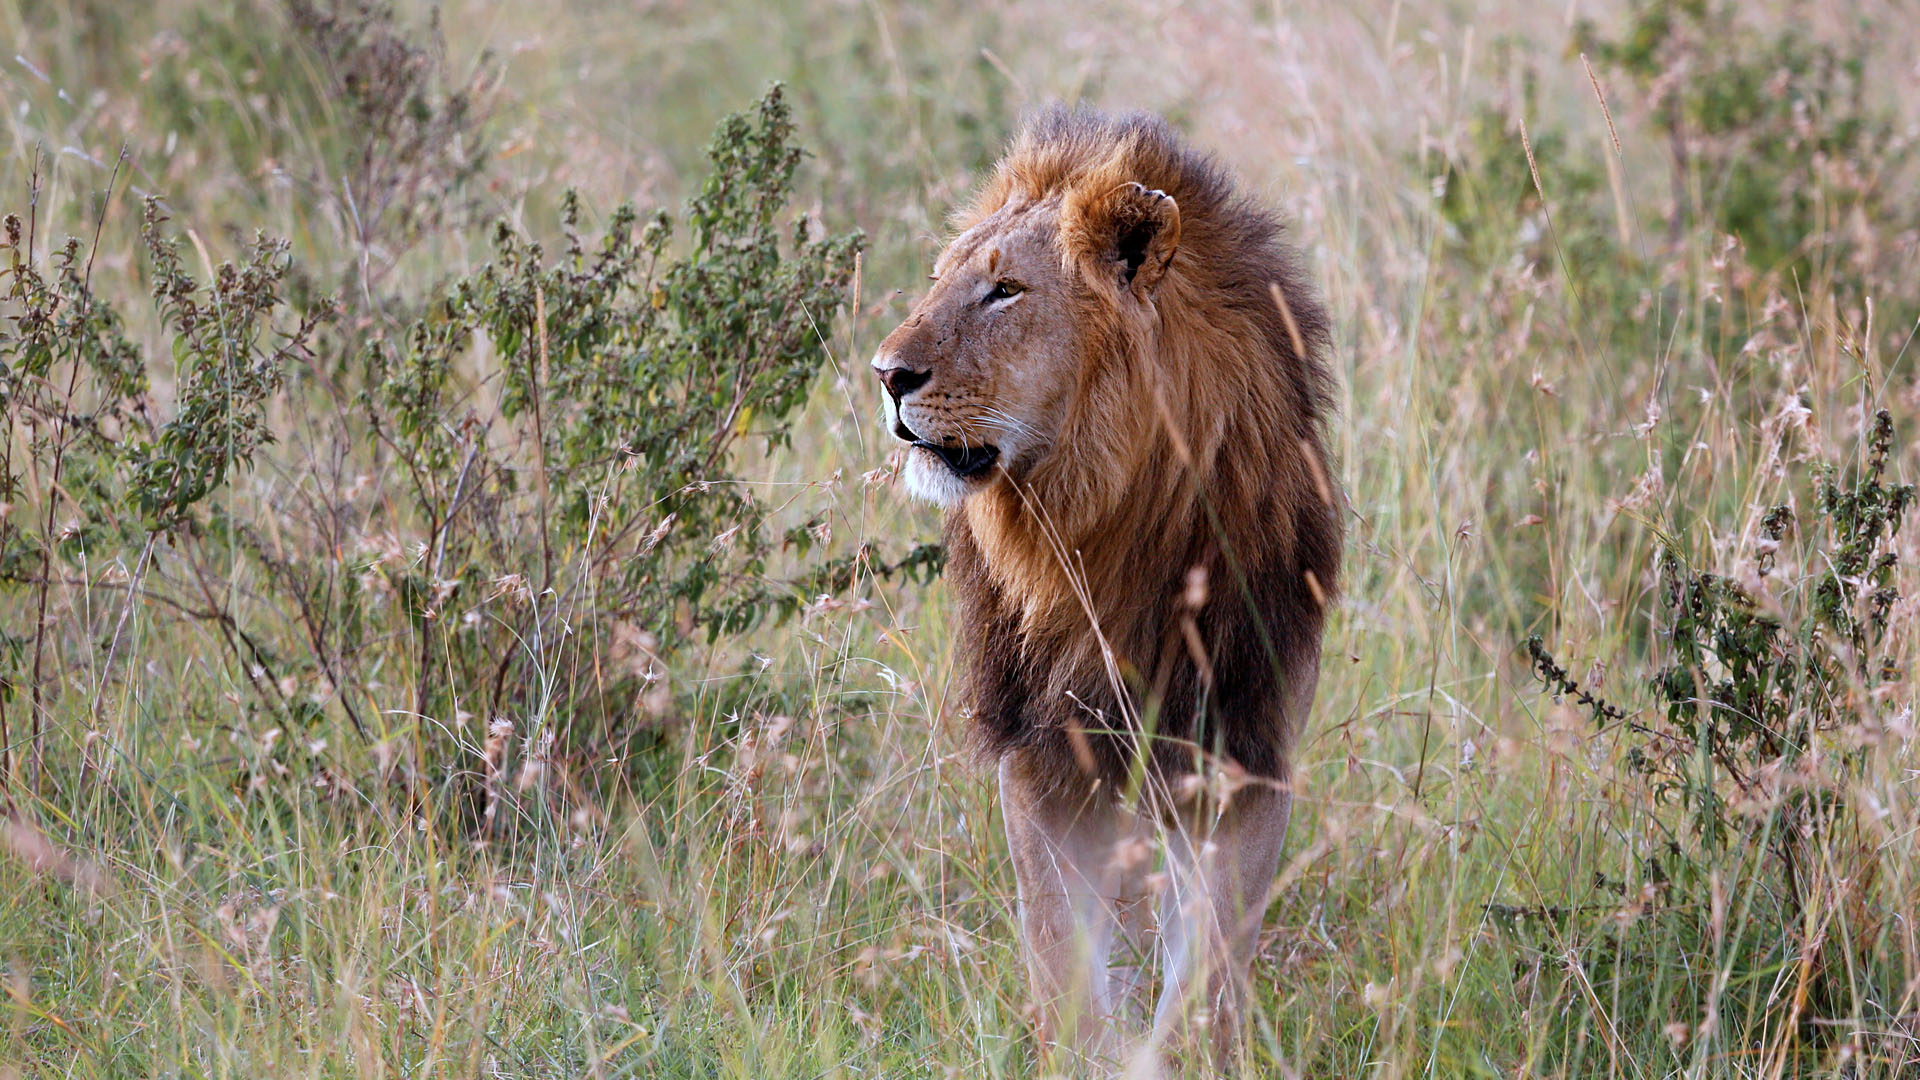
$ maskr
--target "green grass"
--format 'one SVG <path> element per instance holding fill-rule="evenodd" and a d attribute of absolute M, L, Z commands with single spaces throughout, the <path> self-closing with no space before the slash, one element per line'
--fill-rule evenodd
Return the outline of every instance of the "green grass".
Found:
<path fill-rule="evenodd" d="M 242 3 L 48 6 L 0 2 L 0 24 L 22 58 L 0 72 L 10 152 L 0 164 L 0 203 L 23 214 L 39 147 L 38 250 L 102 223 L 94 285 L 127 312 L 166 409 L 176 383 L 136 242 L 141 192 L 164 192 L 191 265 L 235 255 L 256 227 L 291 239 L 308 295 L 376 280 L 386 295 L 357 314 L 376 327 L 488 256 L 486 222 L 501 216 L 551 240 L 566 186 L 603 214 L 624 197 L 674 207 L 690 193 L 712 125 L 776 76 L 787 81 L 810 159 L 796 207 L 870 235 L 858 312 L 827 333 L 835 353 L 787 452 L 741 466 L 795 520 L 822 514 L 835 552 L 937 538 L 937 520 L 888 483 L 864 358 L 915 297 L 945 216 L 1027 105 L 1061 95 L 1163 110 L 1285 211 L 1334 312 L 1342 401 L 1334 440 L 1352 510 L 1344 601 L 1332 621 L 1285 866 L 1257 956 L 1252 1075 L 1319 1077 L 1903 1077 L 1920 1067 L 1920 872 L 1912 739 L 1920 529 L 1900 533 L 1903 590 L 1888 648 L 1907 677 L 1821 741 L 1814 768 L 1849 814 L 1822 842 L 1802 922 L 1784 922 L 1775 871 L 1747 846 L 1709 857 L 1624 762 L 1634 738 L 1542 693 L 1522 648 L 1538 632 L 1581 681 L 1638 710 L 1658 661 L 1654 556 L 1663 537 L 1736 577 L 1754 563 L 1754 521 L 1769 503 L 1806 499 L 1810 461 L 1857 462 L 1865 416 L 1885 406 L 1900 422 L 1893 472 L 1915 476 L 1914 222 L 1834 213 L 1795 279 L 1728 254 L 1711 221 L 1728 181 L 1703 159 L 1671 174 L 1657 114 L 1624 76 L 1600 72 L 1621 152 L 1560 17 L 1517 3 L 1467 16 L 1446 5 L 1106 6 L 1071 16 L 1003 2 L 915 9 L 811 0 L 565 9 L 450 3 L 442 17 L 450 85 L 482 73 L 492 150 L 453 221 L 366 242 L 342 196 L 350 122 L 280 18 Z M 1014 938 L 1012 881 L 988 775 L 967 757 L 946 587 L 873 580 L 788 622 L 675 657 L 669 706 L 633 707 L 615 751 L 547 760 L 526 746 L 489 766 L 487 716 L 415 716 L 416 640 L 399 606 L 367 633 L 373 720 L 362 737 L 315 677 L 290 688 L 318 705 L 306 729 L 265 710 L 218 622 L 190 615 L 214 599 L 278 656 L 304 655 L 287 600 L 240 557 L 200 569 L 163 550 L 134 596 L 138 549 L 73 553 L 37 632 L 34 590 L 0 592 L 5 631 L 46 643 L 37 746 L 25 691 L 4 706 L 16 772 L 0 802 L 0 1076 L 1023 1077 L 1041 1075 Z M 295 383 L 272 406 L 280 441 L 215 500 L 317 569 L 419 539 L 378 507 L 385 488 L 364 447 L 335 444 L 315 386 Z M 1920 124 L 1909 10 L 1866 12 L 1867 99 Z M 540 663 L 626 664 L 632 657 L 581 600 L 571 646 L 541 646 Z M 355 512 L 324 536 L 302 499 L 370 472 Z M 1811 940 L 1823 941 L 1834 992 L 1789 1019 Z M 1705 871 L 1664 886 L 1647 869 L 1672 832 Z M 1920 205 L 1912 164 L 1887 159 L 1882 206 Z M 1801 581 L 1819 554 L 1809 535 L 1782 548 L 1780 581 Z M 37 475 L 12 523 L 38 521 L 50 489 Z M 129 163 L 105 208 L 98 198 L 123 144 Z M 20 453 L 35 432 L 10 410 L 10 447 Z M 1862 30 L 1836 21 L 1807 31 L 1845 42 Z M 1770 8 L 1751 17 L 1768 29 L 1802 24 Z M 516 743 L 543 718 L 514 715 Z"/>

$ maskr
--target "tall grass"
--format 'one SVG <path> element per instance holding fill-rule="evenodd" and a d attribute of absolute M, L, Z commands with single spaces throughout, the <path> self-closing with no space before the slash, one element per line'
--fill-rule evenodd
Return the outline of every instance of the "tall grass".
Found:
<path fill-rule="evenodd" d="M 1164 111 L 1286 212 L 1335 313 L 1343 402 L 1335 439 L 1353 527 L 1286 860 L 1262 937 L 1249 1076 L 1904 1077 L 1920 1067 L 1920 952 L 1913 738 L 1919 543 L 1911 521 L 1889 541 L 1900 593 L 1878 648 L 1895 678 L 1837 695 L 1839 722 L 1750 792 L 1722 777 L 1732 832 L 1712 842 L 1635 765 L 1667 720 L 1649 680 L 1676 655 L 1662 606 L 1661 551 L 1750 587 L 1759 607 L 1796 627 L 1834 551 L 1815 525 L 1815 466 L 1857 477 L 1877 410 L 1894 419 L 1888 482 L 1915 476 L 1914 258 L 1920 247 L 1916 15 L 1891 3 L 1840 14 L 1789 3 L 1691 22 L 1683 5 L 1580 5 L 1590 28 L 1526 5 L 1098 5 L 1066 14 L 1031 5 L 742 4 L 414 9 L 355 32 L 361 46 L 391 26 L 422 151 L 381 163 L 330 37 L 288 7 L 231 2 L 0 4 L 9 141 L 0 187 L 39 263 L 79 236 L 91 292 L 112 303 L 144 365 L 153 422 L 174 417 L 184 387 L 139 238 L 142 197 L 160 195 L 187 270 L 204 282 L 262 231 L 291 241 L 283 317 L 340 299 L 312 368 L 262 398 L 265 443 L 174 541 L 71 543 L 81 492 L 29 471 L 3 525 L 66 540 L 0 596 L 13 663 L 0 853 L 0 1076 L 1029 1076 L 1038 1068 L 1012 919 L 1012 882 L 988 778 L 966 756 L 945 587 L 857 574 L 850 588 L 796 596 L 792 617 L 664 654 L 633 632 L 592 620 L 587 592 L 541 601 L 505 587 L 487 603 L 571 637 L 567 674 L 656 675 L 610 723 L 625 739 L 561 746 L 536 738 L 560 652 L 529 644 L 513 707 L 492 715 L 424 701 L 457 670 L 371 568 L 411 568 L 428 528 L 390 507 L 397 482 L 333 409 L 351 341 L 394 334 L 490 257 L 493 219 L 559 249 L 566 188 L 597 215 L 628 199 L 673 210 L 696 193 L 714 123 L 783 78 L 807 147 L 793 208 L 870 237 L 855 306 L 817 334 L 830 356 L 786 450 L 737 449 L 731 468 L 810 548 L 772 559 L 756 582 L 777 589 L 822 561 L 937 538 L 937 522 L 894 489 L 863 359 L 915 294 L 947 211 L 1027 106 L 1059 95 Z M 355 580 L 379 599 L 356 639 L 360 699 L 330 679 L 294 596 L 217 523 L 245 525 L 305 579 Z M 1822 809 L 1792 905 L 1766 852 L 1793 792 L 1817 792 Z M 1617 723 L 1537 681 L 1524 645 L 1537 634 L 1568 677 L 1622 712 Z M 497 408 L 501 388 L 470 358 L 463 408 Z M 9 408 L 10 463 L 50 432 Z M 1773 542 L 1764 517 L 1790 503 L 1801 528 Z M 374 222 L 370 186 L 394 208 Z"/>

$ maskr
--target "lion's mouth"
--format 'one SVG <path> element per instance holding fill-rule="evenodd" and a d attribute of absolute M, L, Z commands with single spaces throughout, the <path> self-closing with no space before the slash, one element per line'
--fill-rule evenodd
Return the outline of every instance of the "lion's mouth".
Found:
<path fill-rule="evenodd" d="M 990 469 L 999 458 L 1000 452 L 997 446 L 985 445 L 976 447 L 962 446 L 945 446 L 921 438 L 909 428 L 903 420 L 896 420 L 894 434 L 914 447 L 927 451 L 939 459 L 959 479 L 971 479 Z"/>
<path fill-rule="evenodd" d="M 999 457 L 999 449 L 991 445 L 976 447 L 948 447 L 917 439 L 913 446 L 929 451 L 941 460 L 953 474 L 962 479 L 970 479 L 983 473 L 992 467 Z"/>

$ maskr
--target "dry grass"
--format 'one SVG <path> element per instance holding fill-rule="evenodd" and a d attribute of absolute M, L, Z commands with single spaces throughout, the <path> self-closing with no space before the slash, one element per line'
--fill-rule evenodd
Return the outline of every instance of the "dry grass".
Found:
<path fill-rule="evenodd" d="M 1336 443 L 1354 527 L 1289 849 L 1259 959 L 1254 1076 L 1902 1077 L 1920 1068 L 1920 882 L 1911 677 L 1814 755 L 1849 823 L 1825 846 L 1802 925 L 1778 923 L 1758 857 L 1730 857 L 1684 890 L 1655 887 L 1645 867 L 1676 818 L 1623 763 L 1628 738 L 1538 689 L 1520 646 L 1540 632 L 1582 681 L 1637 709 L 1656 661 L 1654 552 L 1664 537 L 1735 575 L 1754 561 L 1758 513 L 1806 491 L 1806 460 L 1853 461 L 1870 411 L 1890 408 L 1910 441 L 1919 409 L 1911 284 L 1867 308 L 1842 288 L 1848 252 L 1911 268 L 1917 240 L 1891 223 L 1838 220 L 1810 278 L 1770 279 L 1706 228 L 1667 232 L 1673 201 L 1715 197 L 1670 186 L 1655 106 L 1567 51 L 1564 13 L 1515 3 L 1462 16 L 1451 4 L 1101 5 L 1070 15 L 1012 3 L 911 8 L 814 0 L 544 10 L 459 1 L 444 12 L 448 68 L 491 94 L 493 150 L 473 214 L 551 232 L 561 188 L 578 186 L 589 206 L 680 200 L 715 118 L 786 78 L 813 159 L 801 202 L 873 237 L 856 318 L 832 330 L 838 369 L 817 392 L 796 445 L 757 474 L 830 522 L 836 544 L 934 537 L 938 526 L 885 481 L 863 356 L 906 307 L 947 211 L 1026 105 L 1060 95 L 1163 110 L 1287 211 L 1335 313 L 1343 412 Z M 554 760 L 486 718 L 410 715 L 415 668 L 399 621 L 376 732 L 360 740 L 317 685 L 324 720 L 297 732 L 262 719 L 213 627 L 127 596 L 130 556 L 77 564 L 51 597 L 43 776 L 11 786 L 0 831 L 0 1076 L 1028 1076 L 1036 1070 L 1013 937 L 1011 878 L 986 777 L 964 758 L 945 590 L 878 583 L 677 666 L 659 748 L 632 770 Z M 0 80 L 11 144 L 0 186 L 20 209 L 41 148 L 40 235 L 90 232 L 115 154 L 127 147 L 129 180 L 107 203 L 96 277 L 103 292 L 142 296 L 137 192 L 160 191 L 211 262 L 233 252 L 255 226 L 290 237 L 319 289 L 378 275 L 397 296 L 417 297 L 487 253 L 478 225 L 377 244 L 352 226 L 309 107 L 255 88 L 314 85 L 266 31 L 221 44 L 184 0 L 135 16 L 0 2 L 13 53 Z M 1506 233 L 1461 239 L 1436 194 L 1442 177 L 1491 168 L 1473 126 L 1487 105 L 1513 120 L 1505 164 L 1533 190 Z M 232 491 L 227 511 L 289 529 L 282 542 L 316 563 L 355 555 L 318 546 L 287 508 L 306 482 L 312 418 L 289 392 L 281 447 Z M 1899 138 L 1920 138 L 1920 18 L 1896 3 L 1857 9 L 1876 42 L 1867 94 L 1896 111 Z M 1621 308 L 1597 300 L 1617 270 L 1574 244 L 1568 168 L 1601 162 L 1601 231 L 1654 267 L 1660 289 Z M 489 843 L 413 802 L 416 783 L 471 770 L 500 826 Z M 1920 672 L 1920 539 L 1908 528 L 1891 649 L 1904 673 Z M 238 563 L 223 568 L 239 624 L 289 650 L 285 614 Z M 1784 1024 L 1814 939 L 1848 959 L 1836 997 Z M 170 57 L 238 48 L 185 112 L 160 97 Z M 1796 8 L 1754 16 L 1845 36 L 1854 22 Z M 111 666 L 96 631 L 123 604 L 130 614 Z M 1782 550 L 1782 581 L 1812 573 L 1813 546 Z M 32 606 L 5 599 L 8 632 L 32 633 Z M 609 634 L 586 651 L 612 665 L 633 659 Z M 355 535 L 354 544 L 405 551 L 417 536 Z M 1892 469 L 1912 478 L 1920 457 L 1903 441 Z M 162 340 L 137 303 L 136 336 Z"/>

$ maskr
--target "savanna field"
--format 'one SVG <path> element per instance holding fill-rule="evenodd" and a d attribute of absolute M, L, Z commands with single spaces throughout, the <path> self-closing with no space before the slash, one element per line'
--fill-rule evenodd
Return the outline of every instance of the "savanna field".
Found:
<path fill-rule="evenodd" d="M 0 166 L 0 717 L 0 1077 L 1021 1077 L 1045 1075 L 1015 939 L 1013 882 L 990 777 L 968 753 L 937 512 L 905 499 L 867 360 L 919 292 L 951 211 L 1030 108 L 1056 99 L 1160 112 L 1282 211 L 1332 314 L 1347 546 L 1285 859 L 1260 942 L 1244 1075 L 1286 1077 L 1920 1077 L 1920 720 L 1920 344 L 1920 11 L 1905 3 L 1588 2 L 1018 5 L 840 2 L 336 6 L 331 0 L 0 1 L 5 150 Z"/>

